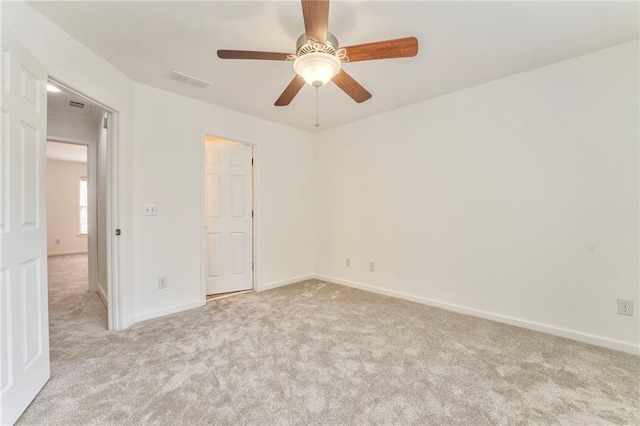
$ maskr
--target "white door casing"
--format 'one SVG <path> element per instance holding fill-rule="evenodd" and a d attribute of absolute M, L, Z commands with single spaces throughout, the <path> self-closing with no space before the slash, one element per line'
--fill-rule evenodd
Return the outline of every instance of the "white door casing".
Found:
<path fill-rule="evenodd" d="M 3 27 L 0 69 L 2 91 L 0 135 L 0 318 L 0 424 L 14 423 L 50 377 L 49 350 L 46 236 L 46 97 L 47 73 L 13 36 Z"/>
<path fill-rule="evenodd" d="M 247 145 L 211 142 L 207 141 L 205 149 L 205 210 L 206 294 L 214 294 L 253 289 L 253 251 L 252 160 L 252 147 Z"/>

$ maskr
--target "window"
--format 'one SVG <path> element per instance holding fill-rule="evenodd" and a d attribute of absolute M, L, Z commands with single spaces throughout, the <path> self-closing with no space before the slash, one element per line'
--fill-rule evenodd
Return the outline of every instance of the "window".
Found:
<path fill-rule="evenodd" d="M 88 235 L 88 182 L 86 177 L 80 177 L 79 182 L 78 213 L 78 223 L 79 235 Z"/>

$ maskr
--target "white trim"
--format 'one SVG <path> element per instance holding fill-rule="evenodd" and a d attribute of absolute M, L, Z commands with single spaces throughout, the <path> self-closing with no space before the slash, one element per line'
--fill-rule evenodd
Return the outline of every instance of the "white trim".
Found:
<path fill-rule="evenodd" d="M 98 282 L 97 283 L 97 291 L 102 301 L 106 308 L 108 305 L 108 299 L 106 294 L 104 290 L 102 285 Z"/>
<path fill-rule="evenodd" d="M 89 291 L 97 291 L 98 271 L 97 256 L 98 250 L 97 227 L 97 152 L 96 142 L 87 145 L 87 194 L 88 232 L 87 236 L 88 240 L 89 263 L 88 267 L 89 285 Z"/>
<path fill-rule="evenodd" d="M 206 200 L 205 188 L 206 188 L 205 180 L 206 166 L 206 143 L 207 131 L 201 131 L 199 144 L 200 148 L 199 175 L 199 185 L 200 207 L 199 212 L 200 246 L 200 296 L 206 305 L 206 235 L 205 222 Z"/>
<path fill-rule="evenodd" d="M 341 279 L 320 274 L 315 274 L 315 278 L 325 281 L 375 293 L 436 307 L 464 314 L 546 333 L 594 345 L 600 346 L 633 354 L 640 355 L 640 345 L 597 335 L 537 322 L 490 312 L 473 308 L 427 298 L 393 290 L 389 290 L 362 283 Z"/>
<path fill-rule="evenodd" d="M 120 271 L 121 258 L 123 254 L 120 249 L 120 238 L 115 237 L 115 229 L 120 228 L 123 204 L 121 200 L 122 192 L 120 176 L 123 172 L 124 166 L 120 159 L 120 147 L 119 136 L 121 131 L 120 124 L 120 113 L 114 110 L 107 108 L 107 177 L 106 218 L 107 274 L 108 320 L 108 330 L 123 330 L 129 326 L 128 318 L 124 318 L 121 308 L 120 289 L 121 284 Z"/>
<path fill-rule="evenodd" d="M 217 295 L 211 295 L 213 296 L 207 298 L 207 304 L 219 300 L 247 293 L 255 292 L 251 288 L 250 290 L 246 290 L 229 293 L 225 294 Z"/>
<path fill-rule="evenodd" d="M 260 292 L 292 284 L 316 278 L 318 276 L 314 274 L 308 274 L 284 280 L 263 284 L 258 285 L 258 287 L 256 291 Z"/>
<path fill-rule="evenodd" d="M 62 256 L 67 255 L 84 254 L 88 254 L 88 250 L 71 250 L 69 251 L 48 252 L 47 255 L 49 257 Z"/>
<path fill-rule="evenodd" d="M 199 307 L 205 305 L 200 300 L 196 301 L 161 309 L 147 312 L 135 315 L 134 320 L 134 324 L 143 321 L 168 315 Z"/>

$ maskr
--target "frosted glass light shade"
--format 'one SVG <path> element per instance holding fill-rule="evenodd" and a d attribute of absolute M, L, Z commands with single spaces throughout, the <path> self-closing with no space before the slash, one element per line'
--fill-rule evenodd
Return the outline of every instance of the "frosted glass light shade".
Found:
<path fill-rule="evenodd" d="M 295 72 L 303 78 L 309 85 L 323 85 L 330 81 L 341 69 L 341 64 L 339 59 L 335 56 L 327 53 L 319 52 L 314 52 L 303 55 L 297 58 L 293 65 Z"/>

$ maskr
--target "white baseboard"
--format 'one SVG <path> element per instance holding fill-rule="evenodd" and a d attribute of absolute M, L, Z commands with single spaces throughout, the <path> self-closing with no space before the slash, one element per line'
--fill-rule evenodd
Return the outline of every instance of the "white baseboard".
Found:
<path fill-rule="evenodd" d="M 309 274 L 295 277 L 285 280 L 258 285 L 256 291 L 260 292 L 291 284 L 306 280 L 315 278 L 317 276 L 314 274 Z"/>
<path fill-rule="evenodd" d="M 143 321 L 168 315 L 202 306 L 207 302 L 196 301 L 184 304 L 138 314 L 134 315 L 134 320 L 132 324 L 127 325 L 127 328 L 135 324 Z M 315 274 L 309 274 L 301 276 L 295 277 L 286 280 L 274 282 L 262 285 L 259 285 L 256 291 L 264 291 L 314 278 Z"/>
<path fill-rule="evenodd" d="M 193 301 L 195 302 L 184 303 L 186 304 L 177 305 L 161 309 L 147 312 L 135 315 L 134 320 L 134 324 L 143 321 L 179 312 L 198 307 L 203 306 L 203 301 Z"/>
<path fill-rule="evenodd" d="M 96 288 L 97 286 L 97 291 L 103 303 L 108 310 L 108 300 L 107 295 L 104 289 L 100 283 L 98 282 Z"/>
<path fill-rule="evenodd" d="M 72 250 L 68 251 L 50 252 L 46 253 L 48 257 L 61 256 L 65 255 L 82 254 L 86 254 L 89 252 L 86 250 Z"/>
<path fill-rule="evenodd" d="M 314 277 L 320 280 L 355 288 L 384 295 L 419 303 L 490 320 L 550 334 L 557 336 L 633 354 L 640 355 L 640 345 L 583 332 L 513 317 L 494 313 L 473 308 L 449 303 L 401 292 L 352 281 L 345 280 L 316 273 Z"/>

